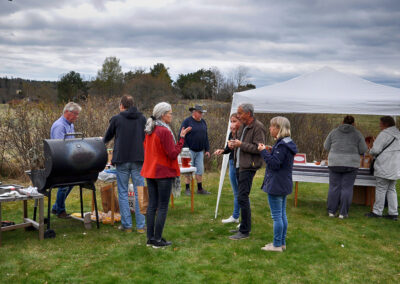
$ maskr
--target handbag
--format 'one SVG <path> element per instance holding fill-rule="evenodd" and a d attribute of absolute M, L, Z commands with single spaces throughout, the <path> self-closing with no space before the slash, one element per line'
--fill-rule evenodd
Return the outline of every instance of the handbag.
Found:
<path fill-rule="evenodd" d="M 383 148 L 381 152 L 374 157 L 371 162 L 370 165 L 369 171 L 371 175 L 374 175 L 374 165 L 376 160 L 379 155 L 393 143 L 396 138 L 393 138 L 393 139 L 388 145 Z"/>

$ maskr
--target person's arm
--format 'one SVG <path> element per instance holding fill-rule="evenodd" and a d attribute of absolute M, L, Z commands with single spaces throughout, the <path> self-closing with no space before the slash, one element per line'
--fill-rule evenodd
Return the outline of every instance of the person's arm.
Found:
<path fill-rule="evenodd" d="M 368 147 L 362 134 L 360 132 L 360 138 L 358 147 L 359 151 L 359 154 L 362 155 L 366 152 L 367 152 L 368 148 Z"/>
<path fill-rule="evenodd" d="M 103 138 L 103 142 L 106 144 L 110 141 L 112 140 L 115 135 L 115 119 L 111 118 L 109 126 Z"/>
<path fill-rule="evenodd" d="M 324 146 L 325 150 L 330 151 L 331 145 L 331 136 L 332 132 L 330 132 L 327 137 L 324 143 Z"/>
<path fill-rule="evenodd" d="M 257 127 L 254 131 L 253 141 L 250 143 L 246 142 L 242 142 L 240 146 L 240 151 L 249 152 L 247 153 L 257 154 L 259 153 L 258 146 L 259 143 L 265 144 L 266 137 L 264 129 L 261 127 Z"/>
<path fill-rule="evenodd" d="M 262 157 L 267 164 L 270 169 L 272 169 L 276 170 L 280 168 L 287 154 L 288 149 L 285 146 L 281 145 L 274 149 L 273 153 L 269 153 L 266 149 L 262 150 L 260 153 Z"/>
<path fill-rule="evenodd" d="M 53 128 L 52 135 L 51 139 L 64 139 L 66 133 L 67 133 L 66 129 L 63 125 L 59 124 Z"/>
<path fill-rule="evenodd" d="M 184 144 L 184 137 L 180 137 L 178 142 L 175 145 L 172 135 L 169 131 L 170 130 L 163 130 L 165 131 L 161 131 L 158 133 L 161 145 L 164 151 L 169 158 L 173 160 L 177 158 L 180 153 L 182 148 Z"/>
<path fill-rule="evenodd" d="M 383 132 L 380 132 L 374 142 L 373 146 L 370 151 L 370 154 L 374 156 L 379 155 L 382 151 L 385 146 L 390 143 L 392 139 L 390 138 L 391 136 Z"/>

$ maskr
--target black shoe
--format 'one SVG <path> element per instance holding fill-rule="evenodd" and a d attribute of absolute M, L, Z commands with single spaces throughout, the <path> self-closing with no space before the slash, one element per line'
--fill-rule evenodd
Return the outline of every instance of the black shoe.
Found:
<path fill-rule="evenodd" d="M 206 195 L 212 194 L 210 192 L 204 189 L 200 190 L 199 191 L 198 189 L 197 194 Z"/>
<path fill-rule="evenodd" d="M 154 240 L 149 240 L 151 239 L 147 240 L 146 246 L 149 246 L 147 247 L 153 246 L 154 242 L 156 241 Z"/>
<path fill-rule="evenodd" d="M 239 229 L 235 229 L 233 230 L 229 230 L 230 233 L 238 233 L 239 231 Z"/>
<path fill-rule="evenodd" d="M 363 215 L 369 218 L 380 218 L 383 216 L 378 215 L 373 212 L 368 212 L 370 213 L 365 213 L 367 214 Z"/>
<path fill-rule="evenodd" d="M 171 245 L 172 243 L 173 242 L 166 241 L 166 240 L 162 238 L 160 241 L 153 241 L 153 243 L 152 247 L 155 248 L 164 248 Z"/>
<path fill-rule="evenodd" d="M 249 234 L 245 234 L 239 231 L 239 232 L 234 235 L 230 236 L 229 239 L 234 240 L 238 240 L 245 239 L 249 237 Z"/>
<path fill-rule="evenodd" d="M 190 189 L 186 189 L 185 192 L 186 197 L 187 196 L 191 196 L 191 190 Z"/>
<path fill-rule="evenodd" d="M 384 218 L 390 219 L 396 221 L 398 220 L 398 215 L 383 215 L 383 219 Z"/>
<path fill-rule="evenodd" d="M 53 209 L 52 209 L 51 213 L 55 215 L 57 215 L 57 211 Z"/>

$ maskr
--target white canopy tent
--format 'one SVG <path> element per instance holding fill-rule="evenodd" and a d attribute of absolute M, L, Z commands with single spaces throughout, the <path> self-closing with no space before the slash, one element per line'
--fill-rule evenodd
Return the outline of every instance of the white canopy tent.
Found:
<path fill-rule="evenodd" d="M 353 75 L 344 74 L 329 67 L 325 67 L 314 72 L 297 77 L 287 81 L 256 89 L 233 94 L 231 113 L 235 112 L 240 104 L 245 103 L 249 103 L 253 104 L 255 113 L 314 113 L 337 114 L 357 114 L 380 115 L 389 115 L 396 116 L 400 114 L 400 89 L 374 83 Z M 228 162 L 228 155 L 224 155 L 221 171 L 215 215 L 217 217 L 219 202 L 225 175 Z M 229 134 L 229 125 L 227 132 Z"/>

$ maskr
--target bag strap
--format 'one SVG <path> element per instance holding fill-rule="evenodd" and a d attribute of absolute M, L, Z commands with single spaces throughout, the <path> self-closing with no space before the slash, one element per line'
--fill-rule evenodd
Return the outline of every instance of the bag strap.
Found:
<path fill-rule="evenodd" d="M 394 137 L 392 141 L 386 146 L 384 147 L 380 153 L 375 156 L 375 159 L 385 150 L 396 140 L 396 137 Z"/>

